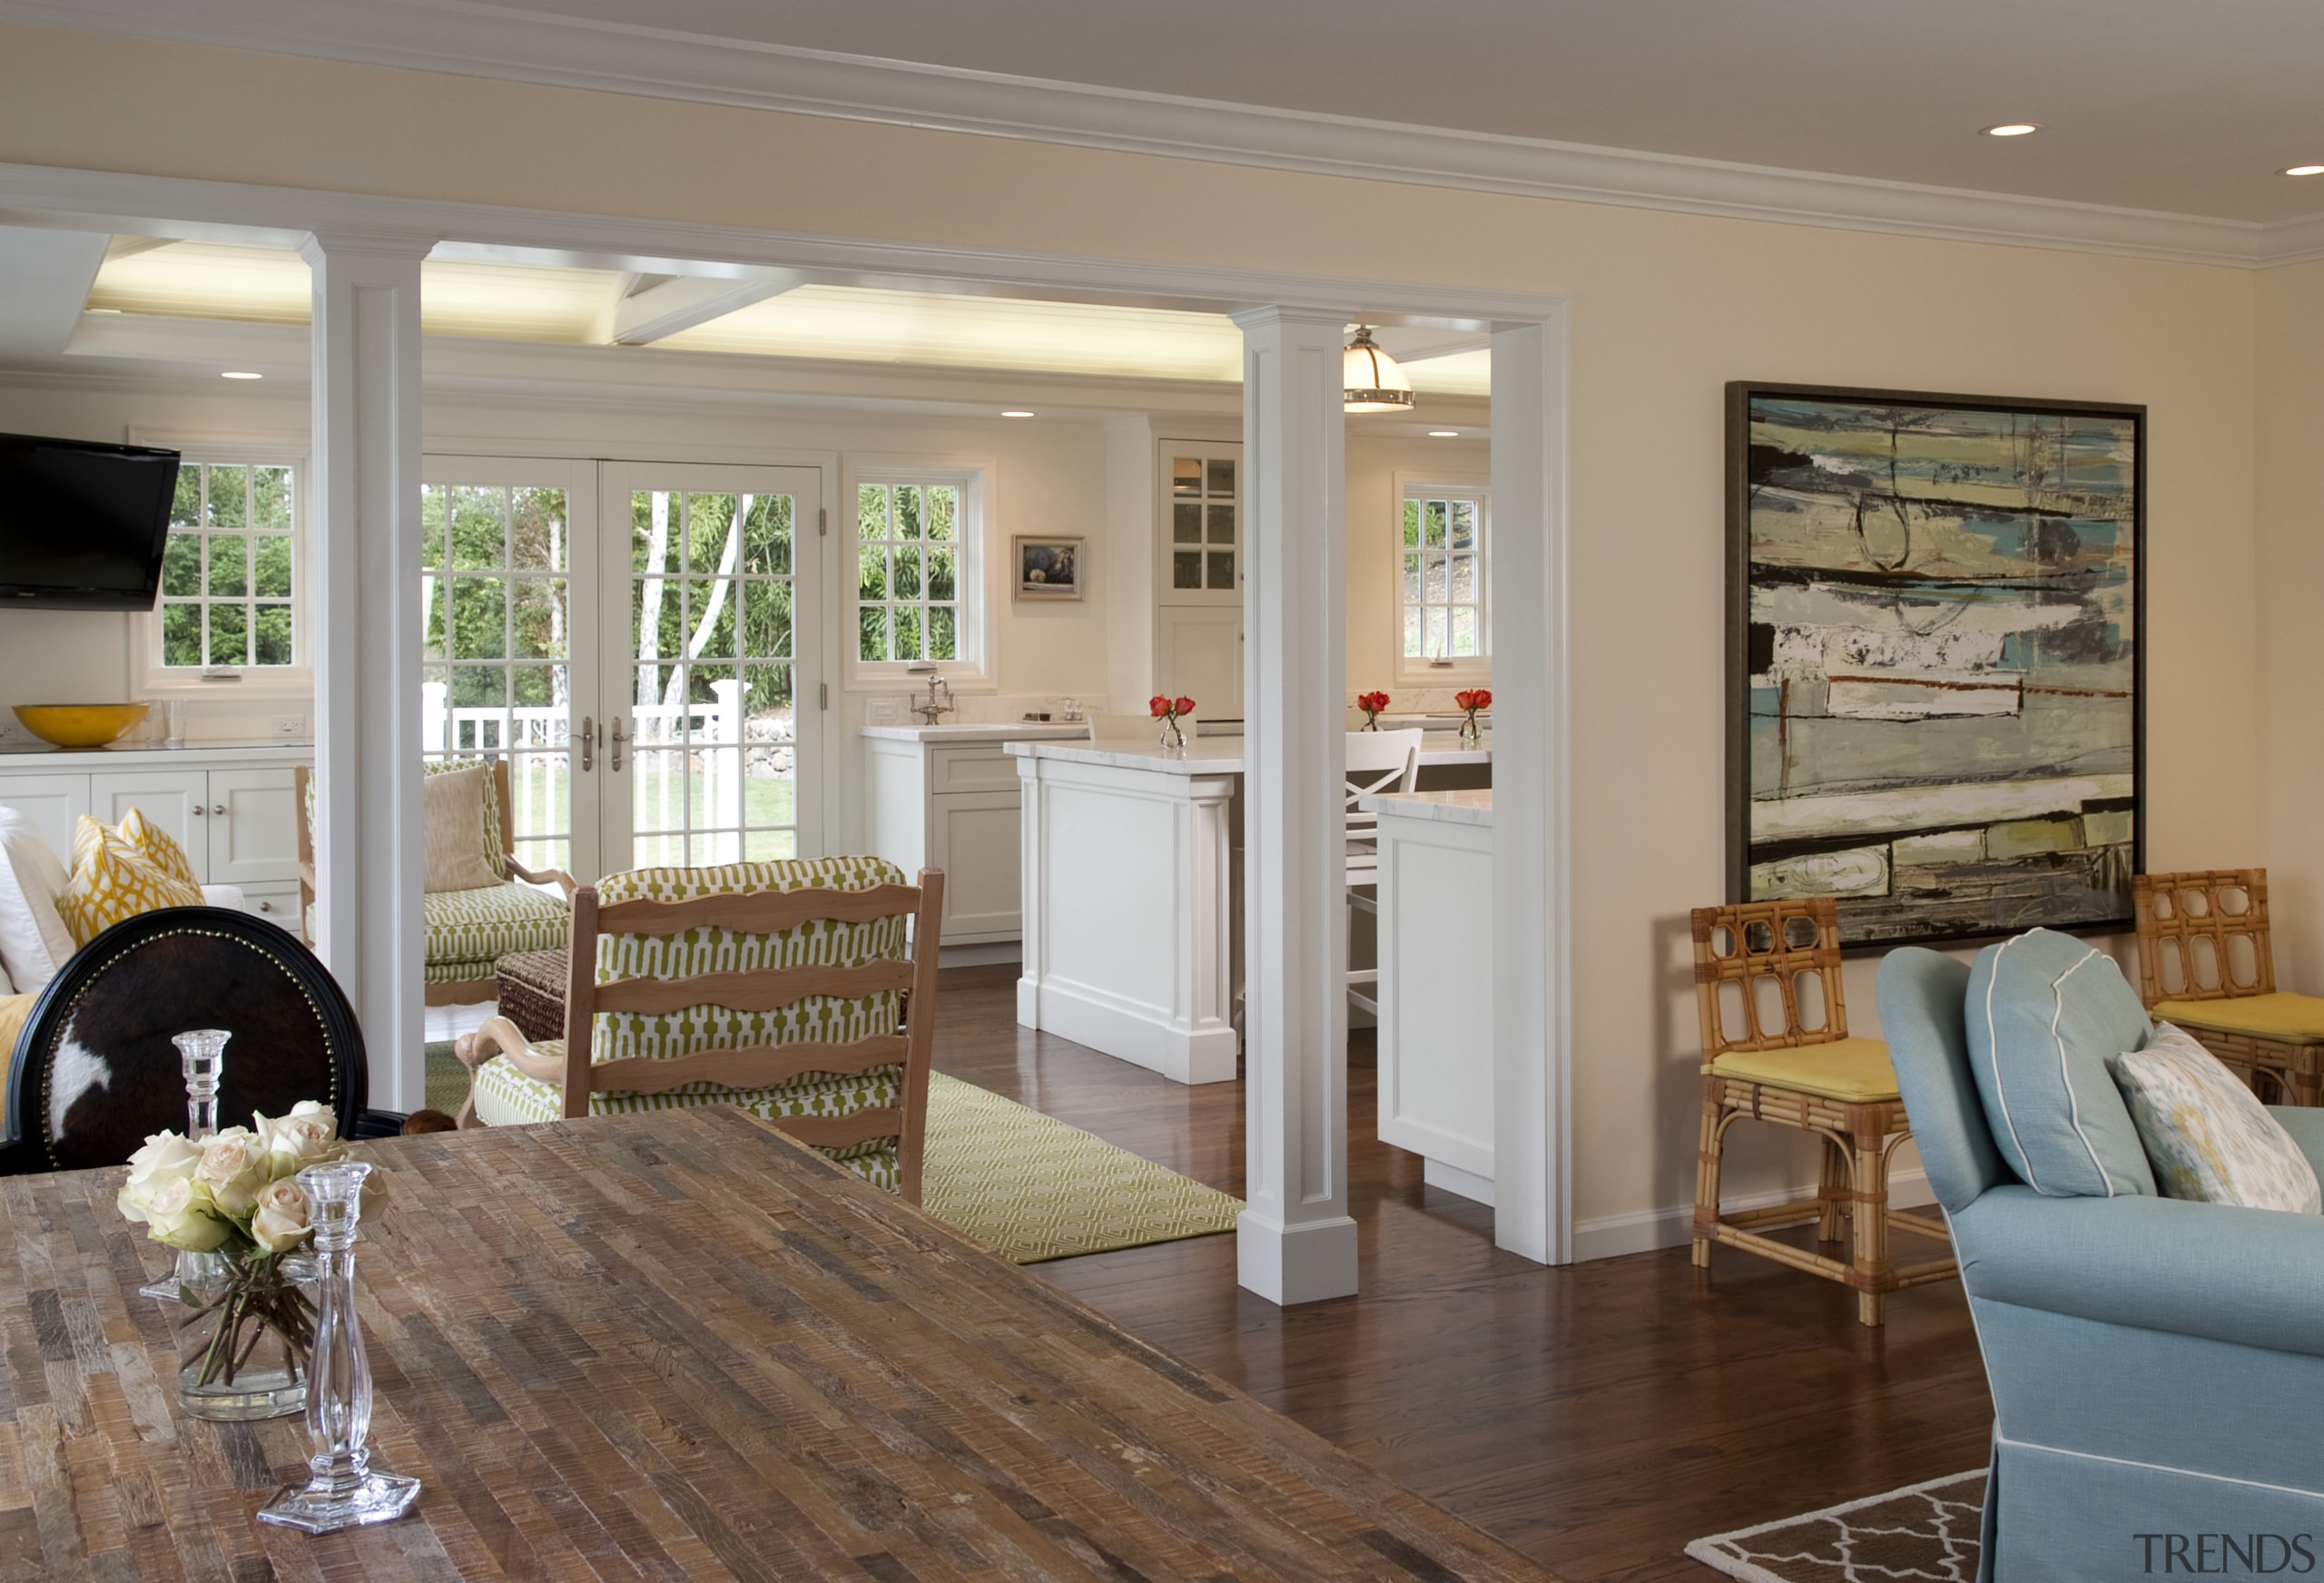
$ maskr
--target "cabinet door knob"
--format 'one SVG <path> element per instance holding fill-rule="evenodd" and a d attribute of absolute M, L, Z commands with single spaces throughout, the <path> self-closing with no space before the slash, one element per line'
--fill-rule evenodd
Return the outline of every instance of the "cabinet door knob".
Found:
<path fill-rule="evenodd" d="M 227 809 L 225 805 L 213 805 L 211 811 L 213 814 L 222 816 L 227 813 Z"/>
<path fill-rule="evenodd" d="M 258 904 L 259 909 L 262 912 L 271 912 L 274 909 L 274 904 L 270 900 L 261 900 Z"/>
<path fill-rule="evenodd" d="M 200 804 L 194 804 L 192 810 L 192 817 L 202 817 L 206 815 L 207 810 Z"/>

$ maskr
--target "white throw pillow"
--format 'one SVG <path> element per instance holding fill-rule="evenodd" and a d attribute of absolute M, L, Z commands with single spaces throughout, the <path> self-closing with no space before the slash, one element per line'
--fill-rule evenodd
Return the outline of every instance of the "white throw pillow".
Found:
<path fill-rule="evenodd" d="M 2167 1022 L 2158 1024 L 2144 1047 L 2109 1058 L 2107 1065 L 2122 1094 L 2157 1180 L 2165 1196 L 2305 1214 L 2324 1213 L 2324 1195 L 2314 1169 L 2288 1131 L 2229 1069 L 2189 1034 Z"/>
<path fill-rule="evenodd" d="M 18 810 L 0 805 L 0 962 L 17 993 L 38 993 L 77 949 L 57 907 L 69 879 L 61 861 L 34 822 Z"/>

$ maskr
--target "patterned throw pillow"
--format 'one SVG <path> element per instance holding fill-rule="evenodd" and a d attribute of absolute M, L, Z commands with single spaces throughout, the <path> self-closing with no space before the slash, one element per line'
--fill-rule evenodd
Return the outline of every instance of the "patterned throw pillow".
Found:
<path fill-rule="evenodd" d="M 200 882 L 183 849 L 164 831 L 146 821 L 141 811 L 133 807 L 123 819 L 118 833 L 122 842 L 176 880 L 199 889 Z"/>
<path fill-rule="evenodd" d="M 200 886 L 175 876 L 94 821 L 84 816 L 75 831 L 74 870 L 58 902 L 58 911 L 78 947 L 86 945 L 107 928 L 128 918 L 170 907 L 202 905 Z"/>
<path fill-rule="evenodd" d="M 2183 1199 L 2309 1214 L 2324 1213 L 2324 1193 L 2313 1168 L 2290 1136 L 2234 1075 L 2190 1035 L 2168 1022 L 2159 1024 L 2144 1048 L 2110 1057 L 2108 1067 L 2122 1094 L 2164 1195 Z"/>

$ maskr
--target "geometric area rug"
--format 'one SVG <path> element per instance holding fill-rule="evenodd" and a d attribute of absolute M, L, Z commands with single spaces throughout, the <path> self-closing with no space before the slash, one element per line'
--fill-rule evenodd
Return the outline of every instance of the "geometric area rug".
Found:
<path fill-rule="evenodd" d="M 1948 1583 L 1974 1583 L 1979 1566 L 1979 1535 L 1986 1470 L 1978 1469 L 1787 1519 L 1693 1541 L 1685 1553 L 1731 1578 L 1757 1583 L 1891 1583 L 1897 1579 L 1927 1579 Z"/>
<path fill-rule="evenodd" d="M 1004 1257 L 1027 1263 L 1233 1231 L 1243 1202 L 989 1090 L 934 1072 L 931 1077 L 929 1127 L 923 1171 L 923 1210 Z M 466 1094 L 467 1076 L 445 1041 L 427 1047 L 428 1104 L 448 1114 L 456 1112 Z"/>

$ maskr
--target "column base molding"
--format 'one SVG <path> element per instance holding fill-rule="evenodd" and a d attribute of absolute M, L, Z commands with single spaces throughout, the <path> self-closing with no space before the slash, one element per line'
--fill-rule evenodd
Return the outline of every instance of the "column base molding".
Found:
<path fill-rule="evenodd" d="M 1358 1291 L 1358 1235 L 1355 1222 L 1344 1215 L 1286 1227 L 1247 1208 L 1237 1220 L 1238 1284 L 1281 1307 L 1353 1295 Z"/>

